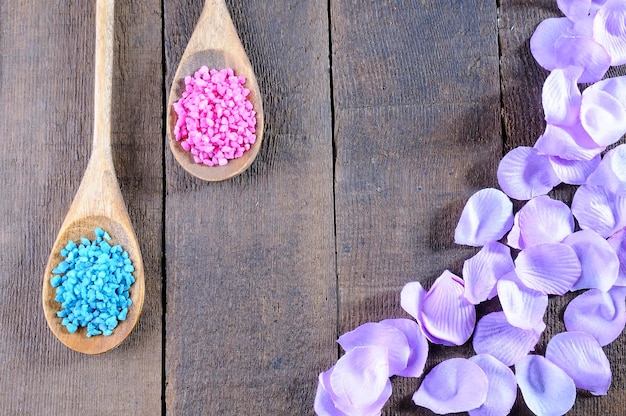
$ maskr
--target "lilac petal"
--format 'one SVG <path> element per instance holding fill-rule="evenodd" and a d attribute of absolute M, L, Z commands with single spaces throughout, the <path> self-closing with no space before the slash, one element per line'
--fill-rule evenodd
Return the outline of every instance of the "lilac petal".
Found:
<path fill-rule="evenodd" d="M 463 280 L 446 270 L 434 283 L 424 298 L 421 314 L 422 327 L 429 340 L 434 343 L 446 345 L 462 345 L 471 337 L 476 321 L 476 314 L 474 305 L 465 298 Z"/>
<path fill-rule="evenodd" d="M 537 63 L 545 69 L 551 71 L 559 67 L 559 62 L 555 45 L 558 39 L 562 36 L 568 34 L 573 27 L 573 22 L 566 18 L 550 18 L 542 21 L 537 27 L 530 40 L 530 50 Z"/>
<path fill-rule="evenodd" d="M 621 0 L 609 0 L 598 11 L 594 19 L 593 26 L 594 36 L 595 40 L 605 48 L 611 57 L 611 66 L 621 65 L 626 63 L 626 4 Z"/>
<path fill-rule="evenodd" d="M 603 46 L 598 43 L 593 39 L 580 36 L 561 36 L 555 43 L 557 64 L 559 68 L 565 68 L 568 66 L 575 66 L 583 69 L 578 82 L 585 83 L 590 83 L 600 81 L 611 65 L 611 57 L 607 52 Z"/>
<path fill-rule="evenodd" d="M 603 91 L 609 94 L 620 102 L 626 103 L 626 75 L 621 76 L 613 77 L 605 79 L 596 83 L 591 86 L 595 90 L 599 91 Z"/>
<path fill-rule="evenodd" d="M 469 416 L 505 416 L 509 414 L 515 401 L 517 392 L 517 382 L 514 374 L 511 369 L 492 356 L 487 354 L 472 356 L 469 360 L 475 363 L 482 369 L 486 376 L 488 381 L 488 385 L 487 396 L 484 403 L 478 409 L 469 410 Z"/>
<path fill-rule="evenodd" d="M 426 291 L 419 282 L 408 282 L 403 288 L 400 295 L 401 301 L 401 307 L 411 316 L 419 322 L 420 322 L 420 316 L 423 305 L 423 300 L 426 294 Z"/>
<path fill-rule="evenodd" d="M 442 414 L 464 412 L 480 407 L 485 401 L 488 389 L 488 382 L 487 377 L 479 365 L 467 359 L 461 358 L 453 358 L 442 362 L 433 368 L 425 377 L 419 388 L 414 394 L 412 398 L 415 404 L 429 409 L 436 414 Z"/>
<path fill-rule="evenodd" d="M 570 208 L 562 202 L 544 195 L 533 198 L 524 205 L 519 212 L 519 225 L 521 234 L 524 244 L 524 248 L 543 243 L 556 243 L 560 242 L 574 231 L 574 220 Z"/>
<path fill-rule="evenodd" d="M 314 410 L 317 416 L 348 416 L 336 407 L 331 397 L 327 391 L 323 382 L 323 372 L 319 376 L 318 385 L 314 402 Z"/>
<path fill-rule="evenodd" d="M 464 294 L 467 300 L 474 304 L 478 304 L 493 297 L 492 294 L 497 281 L 500 277 L 508 273 L 514 269 L 514 265 L 509 247 L 499 242 L 494 241 L 487 244 L 474 256 L 464 262 L 463 269 L 463 277 L 465 284 L 465 290 Z"/>
<path fill-rule="evenodd" d="M 595 231 L 603 237 L 607 238 L 613 234 L 626 226 L 626 197 L 617 195 L 609 191 L 603 187 L 587 185 L 582 185 L 577 190 L 574 195 L 572 202 L 572 212 L 582 229 L 591 229 Z"/>
<path fill-rule="evenodd" d="M 389 369 L 386 348 L 374 346 L 366 347 L 357 347 L 347 352 L 338 360 L 334 367 L 321 375 L 321 383 L 332 401 L 338 409 L 350 416 L 363 415 L 378 415 L 391 394 L 391 384 L 389 378 Z"/>
<path fill-rule="evenodd" d="M 501 188 L 504 192 L 512 198 L 520 200 L 528 200 L 535 196 L 546 194 L 555 186 L 560 182 L 551 165 L 548 156 L 540 154 L 535 148 L 520 146 L 507 153 L 500 162 L 497 173 L 498 181 Z"/>
<path fill-rule="evenodd" d="M 519 253 L 515 261 L 516 269 L 516 274 L 525 286 L 545 294 L 551 294 L 562 295 L 571 289 L 580 276 L 582 271 L 580 262 L 574 250 L 570 247 L 564 244 L 558 243 L 547 243 L 529 247 Z"/>
<path fill-rule="evenodd" d="M 539 328 L 544 325 L 543 318 L 548 305 L 548 297 L 547 295 L 528 288 L 521 284 L 513 272 L 498 281 L 497 286 L 498 296 L 504 313 L 509 323 L 513 326 L 524 329 L 530 329 Z"/>
<path fill-rule="evenodd" d="M 614 284 L 617 279 L 619 270 L 619 260 L 616 253 L 607 241 L 593 230 L 582 230 L 568 236 L 563 243 L 573 248 L 581 262 L 582 272 L 580 277 L 570 290 L 574 291 L 582 289 L 596 288 L 607 292 Z"/>
<path fill-rule="evenodd" d="M 580 117 L 582 125 L 594 142 L 601 146 L 608 146 L 618 141 L 626 132 L 626 110 L 620 101 L 607 92 L 592 87 L 587 88 L 583 93 L 582 97 Z"/>
<path fill-rule="evenodd" d="M 490 354 L 507 366 L 513 365 L 533 350 L 546 326 L 539 328 L 527 330 L 515 327 L 508 322 L 504 312 L 493 312 L 483 317 L 477 324 L 473 339 L 473 347 L 477 354 Z"/>
<path fill-rule="evenodd" d="M 398 376 L 411 377 L 420 377 L 423 373 L 429 350 L 428 342 L 421 329 L 415 321 L 407 319 L 385 319 L 379 323 L 392 326 L 403 332 L 407 339 L 410 350 L 410 354 L 405 368 L 397 373 Z"/>
<path fill-rule="evenodd" d="M 588 177 L 586 184 L 591 185 L 600 186 L 605 188 L 613 193 L 621 195 L 626 195 L 626 144 L 622 144 L 609 151 L 605 154 L 596 170 Z"/>
<path fill-rule="evenodd" d="M 514 216 L 514 222 L 513 226 L 511 230 L 507 236 L 507 245 L 513 248 L 521 250 L 521 249 L 525 248 L 525 244 L 521 235 L 521 231 L 519 225 L 519 210 Z"/>
<path fill-rule="evenodd" d="M 547 124 L 544 133 L 536 142 L 534 147 L 540 152 L 546 155 L 553 156 L 557 156 L 569 160 L 589 160 L 594 158 L 604 150 L 606 146 L 601 146 L 594 142 L 590 136 L 582 126 L 579 120 L 576 124 L 569 126 L 560 126 Z"/>
<path fill-rule="evenodd" d="M 626 310 L 624 293 L 625 288 L 616 286 L 607 292 L 603 292 L 597 289 L 592 289 L 578 296 L 571 301 L 566 308 L 564 314 L 564 320 L 565 326 L 568 331 L 580 331 L 588 333 L 594 337 L 603 346 L 607 345 L 614 341 L 621 333 L 626 325 Z"/>
<path fill-rule="evenodd" d="M 557 0 L 557 4 L 559 8 L 568 19 L 575 21 L 584 18 L 588 15 L 591 7 L 591 0 Z"/>
<path fill-rule="evenodd" d="M 610 386 L 612 375 L 609 361 L 596 339 L 584 332 L 566 332 L 555 335 L 548 343 L 545 355 L 547 359 L 565 371 L 573 380 L 577 388 L 589 391 L 594 395 L 606 395 Z"/>
<path fill-rule="evenodd" d="M 536 355 L 529 355 L 515 365 L 516 378 L 526 404 L 531 411 L 538 415 L 563 415 L 569 411 L 574 404 L 576 397 L 576 389 L 573 380 L 560 368 L 542 356 Z"/>
<path fill-rule="evenodd" d="M 386 348 L 388 353 L 389 371 L 389 375 L 396 375 L 406 368 L 411 350 L 406 336 L 402 331 L 393 326 L 386 325 L 382 323 L 370 322 L 363 324 L 351 331 L 344 334 L 339 337 L 338 342 L 346 352 L 358 347 L 375 346 Z"/>
<path fill-rule="evenodd" d="M 556 174 L 563 183 L 574 185 L 580 185 L 585 183 L 592 172 L 594 172 L 598 166 L 601 160 L 601 156 L 599 154 L 589 160 L 569 160 L 561 158 L 557 156 L 550 156 L 550 161 Z"/>
<path fill-rule="evenodd" d="M 544 83 L 542 91 L 542 101 L 546 120 L 548 124 L 567 125 L 575 124 L 579 116 L 581 101 L 581 93 L 578 87 L 577 82 L 582 73 L 582 69 L 577 67 L 568 67 L 564 69 L 556 69 L 551 72 Z"/>
<path fill-rule="evenodd" d="M 491 241 L 499 240 L 511 227 L 513 222 L 512 203 L 506 195 L 497 189 L 487 188 L 479 191 L 472 195 L 467 202 L 462 212 L 461 217 L 455 231 L 455 242 L 458 244 L 463 244 L 471 246 L 482 246 Z"/>
<path fill-rule="evenodd" d="M 607 241 L 616 253 L 618 257 L 620 264 L 618 275 L 618 277 L 615 283 L 616 286 L 626 286 L 626 229 L 621 229 L 621 230 L 612 235 Z"/>

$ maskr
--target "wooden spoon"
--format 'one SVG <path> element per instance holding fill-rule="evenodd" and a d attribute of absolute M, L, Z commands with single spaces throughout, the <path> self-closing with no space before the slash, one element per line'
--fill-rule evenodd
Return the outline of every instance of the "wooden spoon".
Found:
<path fill-rule="evenodd" d="M 111 135 L 111 110 L 114 12 L 114 0 L 96 0 L 96 22 L 94 132 L 92 153 L 82 181 L 63 223 L 50 255 L 43 279 L 43 307 L 46 319 L 52 331 L 61 342 L 73 350 L 87 354 L 96 354 L 105 352 L 119 345 L 131 332 L 138 320 L 143 304 L 145 289 L 143 264 L 139 246 L 128 215 L 116 177 L 113 163 L 110 143 Z M 86 338 L 86 328 L 81 328 L 73 334 L 69 333 L 55 313 L 60 309 L 60 304 L 54 300 L 56 290 L 51 285 L 52 271 L 63 259 L 60 252 L 70 240 L 77 242 L 82 237 L 95 239 L 94 229 L 99 226 L 112 236 L 111 245 L 120 244 L 129 254 L 135 268 L 134 276 L 136 280 L 130 289 L 130 297 L 133 303 L 129 308 L 126 320 L 121 321 L 110 336 L 98 335 Z"/>
<path fill-rule="evenodd" d="M 167 129 L 171 150 L 175 158 L 186 171 L 201 179 L 209 181 L 218 181 L 228 179 L 241 173 L 249 167 L 257 155 L 262 141 L 264 124 L 264 117 L 261 97 L 256 78 L 249 60 L 230 17 L 229 12 L 224 0 L 206 0 L 203 10 L 182 57 L 178 67 L 170 90 L 168 104 Z M 256 142 L 239 158 L 230 160 L 226 166 L 211 166 L 195 163 L 191 154 L 183 149 L 175 139 L 173 130 L 177 120 L 177 115 L 173 108 L 173 103 L 179 100 L 184 90 L 184 78 L 193 74 L 203 65 L 211 69 L 217 69 L 232 68 L 236 75 L 244 76 L 246 80 L 245 87 L 250 90 L 249 99 L 256 113 Z"/>

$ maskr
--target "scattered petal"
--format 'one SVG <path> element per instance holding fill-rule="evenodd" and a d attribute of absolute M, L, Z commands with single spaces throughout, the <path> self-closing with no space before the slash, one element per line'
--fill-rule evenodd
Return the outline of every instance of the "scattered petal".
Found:
<path fill-rule="evenodd" d="M 507 366 L 513 365 L 533 350 L 546 326 L 528 330 L 515 327 L 508 322 L 504 312 L 492 312 L 481 319 L 477 324 L 473 339 L 473 347 L 477 354 L 490 354 Z"/>
<path fill-rule="evenodd" d="M 569 160 L 591 160 L 602 152 L 606 148 L 595 143 L 591 137 L 583 127 L 580 121 L 570 126 L 559 126 L 551 124 L 547 124 L 543 135 L 539 137 L 534 146 L 538 151 L 546 155 L 558 157 Z"/>
<path fill-rule="evenodd" d="M 411 352 L 409 344 L 404 332 L 392 326 L 381 323 L 369 322 L 363 324 L 351 331 L 344 334 L 339 337 L 338 342 L 345 351 L 350 351 L 356 347 L 377 346 L 387 349 L 389 368 L 389 375 L 396 375 L 403 371 L 406 367 Z"/>
<path fill-rule="evenodd" d="M 544 243 L 556 243 L 560 242 L 574 231 L 574 220 L 570 209 L 567 205 L 560 201 L 552 199 L 548 196 L 543 195 L 534 198 L 527 202 L 519 211 L 519 224 L 521 236 L 523 240 L 525 248 Z"/>
<path fill-rule="evenodd" d="M 572 202 L 572 212 L 582 229 L 591 229 L 595 231 L 603 237 L 607 238 L 626 226 L 626 196 L 616 195 L 603 187 L 588 185 L 582 185 L 575 192 Z"/>
<path fill-rule="evenodd" d="M 565 34 L 570 33 L 574 26 L 573 22 L 564 17 L 559 18 L 549 18 L 544 20 L 538 25 L 530 39 L 530 50 L 537 63 L 545 69 L 551 71 L 561 66 L 557 56 L 556 43 L 559 38 Z"/>
<path fill-rule="evenodd" d="M 626 4 L 621 0 L 608 0 L 598 11 L 594 19 L 593 24 L 594 38 L 599 44 L 603 45 L 611 57 L 611 65 L 614 66 L 626 64 Z"/>
<path fill-rule="evenodd" d="M 411 316 L 419 322 L 420 322 L 420 316 L 423 305 L 423 300 L 426 294 L 426 291 L 419 282 L 408 282 L 403 288 L 400 295 L 401 301 L 401 307 Z"/>
<path fill-rule="evenodd" d="M 617 279 L 619 270 L 619 260 L 616 253 L 607 241 L 593 230 L 582 230 L 572 234 L 565 239 L 563 243 L 573 248 L 581 262 L 582 272 L 580 277 L 570 290 L 574 291 L 582 289 L 596 288 L 607 292 L 614 284 Z"/>
<path fill-rule="evenodd" d="M 497 286 L 498 297 L 502 306 L 503 311 L 509 323 L 516 327 L 524 329 L 532 329 L 544 326 L 543 318 L 548 305 L 548 297 L 547 295 L 526 287 L 518 280 L 514 271 L 508 275 L 498 281 Z"/>
<path fill-rule="evenodd" d="M 602 348 L 594 337 L 584 332 L 566 332 L 555 335 L 548 343 L 545 356 L 550 361 L 566 372 L 573 380 L 577 388 L 589 391 L 594 395 L 606 395 L 610 386 L 612 375 L 609 361 Z"/>
<path fill-rule="evenodd" d="M 516 269 L 516 274 L 525 286 L 545 294 L 551 294 L 562 295 L 571 289 L 580 276 L 582 271 L 580 262 L 574 250 L 570 247 L 564 244 L 558 243 L 546 243 L 529 247 L 519 253 L 515 261 Z"/>
<path fill-rule="evenodd" d="M 597 168 L 594 172 L 590 174 L 585 184 L 592 185 L 604 187 L 610 192 L 624 196 L 626 195 L 626 144 L 622 144 L 607 152 L 602 159 Z"/>
<path fill-rule="evenodd" d="M 589 160 L 569 160 L 561 158 L 557 156 L 550 156 L 549 159 L 556 174 L 563 183 L 574 185 L 580 185 L 585 183 L 592 172 L 594 172 L 598 166 L 601 160 L 601 156 L 599 154 Z"/>
<path fill-rule="evenodd" d="M 327 392 L 323 383 L 323 372 L 319 377 L 318 385 L 314 402 L 314 410 L 317 416 L 348 416 L 343 412 L 336 407 L 331 397 L 328 392 Z"/>
<path fill-rule="evenodd" d="M 347 352 L 338 360 L 335 366 L 320 376 L 320 382 L 335 407 L 349 416 L 372 415 L 378 415 L 391 394 L 391 384 L 389 378 L 389 368 L 387 360 L 387 352 L 385 348 L 373 346 L 357 347 Z"/>
<path fill-rule="evenodd" d="M 573 380 L 560 368 L 542 356 L 536 355 L 530 355 L 525 357 L 515 365 L 516 378 L 526 404 L 531 411 L 539 416 L 565 415 L 573 406 L 576 398 L 576 389 Z"/>
<path fill-rule="evenodd" d="M 469 416 L 505 416 L 509 414 L 515 401 L 517 392 L 517 382 L 514 374 L 511 369 L 492 356 L 487 354 L 472 356 L 469 360 L 475 363 L 482 369 L 486 376 L 488 381 L 488 387 L 486 401 L 478 409 L 469 410 Z"/>
<path fill-rule="evenodd" d="M 570 125 L 575 123 L 579 117 L 581 101 L 581 93 L 577 84 L 579 78 L 582 73 L 582 68 L 576 67 L 568 67 L 563 69 L 556 69 L 552 71 L 545 81 L 542 90 L 542 101 L 546 120 L 548 124 L 565 125 Z"/>
<path fill-rule="evenodd" d="M 464 285 L 463 280 L 446 270 L 434 283 L 424 298 L 421 314 L 421 323 L 425 334 L 431 342 L 450 346 L 463 344 L 471 337 L 476 321 L 476 314 L 474 305 L 467 300 L 464 295 Z"/>
<path fill-rule="evenodd" d="M 520 200 L 527 200 L 539 195 L 547 194 L 555 186 L 560 183 L 560 181 L 553 169 L 548 156 L 540 154 L 535 148 L 520 146 L 507 153 L 500 162 L 497 173 L 498 181 L 501 188 L 504 192 L 512 198 Z"/>
<path fill-rule="evenodd" d="M 566 308 L 564 314 L 564 323 L 567 331 L 580 331 L 585 332 L 591 335 L 603 346 L 610 344 L 619 336 L 626 326 L 626 314 L 625 297 L 626 288 L 616 286 L 607 292 L 604 292 L 597 289 L 591 289 L 573 299 Z"/>
<path fill-rule="evenodd" d="M 407 339 L 410 350 L 410 354 L 405 368 L 397 373 L 398 376 L 411 377 L 420 377 L 423 373 L 429 350 L 428 340 L 427 340 L 418 324 L 415 321 L 407 319 L 385 319 L 379 323 L 392 326 L 403 332 Z"/>
<path fill-rule="evenodd" d="M 479 365 L 467 359 L 461 358 L 453 358 L 442 362 L 433 368 L 425 377 L 419 388 L 412 397 L 415 404 L 429 409 L 437 414 L 442 414 L 463 412 L 478 408 L 484 403 L 487 396 L 488 386 L 487 377 Z"/>
<path fill-rule="evenodd" d="M 510 248 L 503 244 L 495 241 L 486 244 L 475 256 L 464 262 L 463 269 L 463 277 L 465 284 L 465 290 L 464 295 L 472 304 L 478 304 L 492 297 L 497 280 L 514 269 L 514 265 L 511 255 Z"/>
<path fill-rule="evenodd" d="M 506 195 L 497 189 L 487 188 L 479 191 L 472 195 L 467 202 L 462 212 L 461 217 L 455 231 L 455 242 L 458 244 L 463 244 L 471 246 L 482 246 L 491 241 L 499 240 L 511 227 L 513 222 L 512 203 Z"/>
<path fill-rule="evenodd" d="M 581 36 L 561 36 L 555 43 L 555 51 L 558 68 L 565 68 L 569 66 L 573 66 L 583 69 L 582 73 L 578 81 L 582 83 L 589 83 L 596 82 L 602 79 L 611 65 L 611 56 L 607 53 L 606 49 L 592 38 Z"/>
<path fill-rule="evenodd" d="M 601 146 L 608 146 L 618 141 L 626 132 L 626 110 L 620 101 L 607 92 L 598 89 L 591 86 L 582 93 L 582 98 L 580 116 L 582 125 L 594 142 Z"/>
<path fill-rule="evenodd" d="M 507 244 L 511 247 L 520 250 L 524 248 L 525 244 L 521 235 L 521 231 L 519 225 L 519 210 L 514 216 L 514 222 L 513 226 L 511 230 L 507 236 Z"/>
<path fill-rule="evenodd" d="M 607 241 L 616 253 L 618 257 L 620 264 L 618 277 L 614 285 L 621 286 L 626 286 L 626 229 L 622 229 L 609 237 Z"/>

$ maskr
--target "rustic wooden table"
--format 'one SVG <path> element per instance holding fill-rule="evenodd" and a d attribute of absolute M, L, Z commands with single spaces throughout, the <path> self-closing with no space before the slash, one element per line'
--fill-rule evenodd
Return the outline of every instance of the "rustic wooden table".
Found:
<path fill-rule="evenodd" d="M 42 275 L 52 243 L 78 186 L 90 155 L 93 105 L 94 3 L 81 0 L 0 0 L 0 134 L 3 140 L 0 220 L 0 415 L 311 415 L 318 373 L 330 367 L 338 357 L 337 336 L 366 321 L 407 316 L 398 305 L 400 288 L 413 279 L 428 285 L 446 268 L 460 274 L 463 261 L 477 250 L 453 244 L 453 231 L 465 200 L 481 187 L 496 186 L 495 169 L 504 152 L 520 144 L 531 145 L 544 129 L 540 90 L 547 73 L 536 64 L 529 53 L 528 39 L 541 19 L 560 15 L 554 0 L 358 0 L 231 0 L 226 2 L 258 76 L 266 114 L 265 142 L 255 163 L 243 175 L 222 183 L 205 183 L 190 176 L 177 165 L 164 142 L 165 93 L 202 7 L 202 0 L 118 0 L 116 7 L 113 125 L 114 160 L 122 190 L 142 248 L 147 278 L 145 307 L 137 328 L 119 348 L 100 356 L 83 356 L 64 347 L 47 328 L 40 302 Z M 625 334 L 605 349 L 613 364 L 613 384 L 606 398 L 580 395 L 572 415 L 625 415 L 626 398 Z M 409 401 L 421 380 L 397 379 L 384 415 L 432 415 Z M 549 325 L 537 349 L 541 352 L 550 336 L 564 329 L 560 319 L 566 299 L 553 299 L 547 317 Z M 471 355 L 471 347 L 431 349 L 429 367 L 447 357 Z M 562 186 L 553 194 L 569 202 L 571 190 Z M 530 414 L 520 400 L 512 414 Z"/>

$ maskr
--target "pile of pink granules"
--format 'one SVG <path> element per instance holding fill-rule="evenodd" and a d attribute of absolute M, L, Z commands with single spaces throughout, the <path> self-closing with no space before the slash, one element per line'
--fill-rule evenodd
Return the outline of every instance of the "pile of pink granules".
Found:
<path fill-rule="evenodd" d="M 184 150 L 191 153 L 196 163 L 204 164 L 208 166 L 225 166 L 229 160 L 241 157 L 255 142 L 256 114 L 248 97 L 250 90 L 244 87 L 245 77 L 235 75 L 231 67 L 219 71 L 202 66 L 194 75 L 185 77 L 185 89 L 180 100 L 173 105 L 178 117 L 174 130 L 175 138 Z"/>

